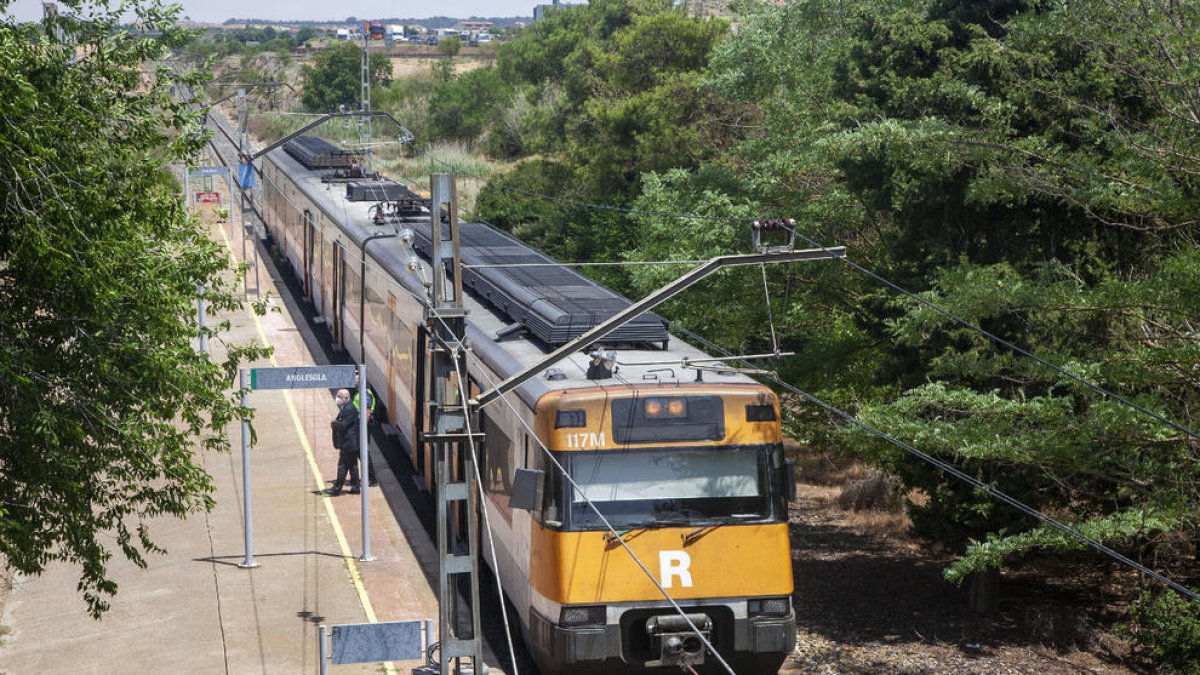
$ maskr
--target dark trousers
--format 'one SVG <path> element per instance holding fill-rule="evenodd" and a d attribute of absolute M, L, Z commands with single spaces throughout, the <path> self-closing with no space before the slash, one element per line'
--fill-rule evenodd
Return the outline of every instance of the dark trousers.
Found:
<path fill-rule="evenodd" d="M 339 458 L 335 480 L 333 484 L 333 489 L 337 490 L 341 490 L 348 474 L 349 486 L 352 488 L 359 488 L 359 453 L 355 451 L 339 450 Z"/>

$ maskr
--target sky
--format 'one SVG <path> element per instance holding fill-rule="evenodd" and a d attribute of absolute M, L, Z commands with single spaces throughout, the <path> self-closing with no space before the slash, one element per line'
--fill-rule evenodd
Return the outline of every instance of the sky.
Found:
<path fill-rule="evenodd" d="M 395 17 L 400 18 L 427 18 L 433 16 L 445 16 L 454 18 L 532 16 L 535 4 L 549 3 L 549 0 L 441 0 L 437 2 L 402 0 L 341 0 L 337 3 L 326 0 L 171 0 L 184 8 L 182 14 L 196 21 L 218 23 L 232 17 L 270 19 L 325 20 L 342 20 L 351 16 L 363 19 Z M 14 0 L 6 13 L 21 21 L 41 20 L 42 12 L 42 0 Z"/>

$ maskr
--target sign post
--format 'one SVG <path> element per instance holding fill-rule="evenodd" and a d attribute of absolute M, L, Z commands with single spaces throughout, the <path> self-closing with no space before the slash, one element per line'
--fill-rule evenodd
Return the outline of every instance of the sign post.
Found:
<path fill-rule="evenodd" d="M 359 561 L 373 561 L 370 550 L 368 482 L 369 470 L 369 448 L 367 436 L 367 374 L 365 365 L 359 365 L 286 367 L 241 369 L 242 407 L 248 408 L 248 394 L 250 390 L 323 388 L 328 389 L 348 389 L 357 386 L 360 404 L 359 419 L 360 460 L 361 467 L 360 484 L 363 549 Z M 252 510 L 249 456 L 250 442 L 249 420 L 243 416 L 242 428 L 243 499 L 244 503 L 245 559 L 240 567 L 246 568 L 258 566 L 253 557 Z"/>
<path fill-rule="evenodd" d="M 361 528 L 363 547 L 362 554 L 358 560 L 365 562 L 373 560 L 370 548 L 369 513 L 369 497 L 367 488 L 369 484 L 369 464 L 368 417 L 370 408 L 367 391 L 367 380 L 365 367 L 361 367 L 360 371 L 361 375 L 358 382 L 358 395 L 359 409 L 358 413 L 360 456 L 360 476 L 359 480 L 361 511 Z"/>
<path fill-rule="evenodd" d="M 243 503 L 245 559 L 238 567 L 247 568 L 254 568 L 258 566 L 253 557 L 252 504 L 251 477 L 249 456 L 250 446 L 250 437 L 249 420 L 244 415 L 241 420 L 242 436 Z M 243 368 L 240 371 L 241 404 L 244 409 L 248 407 L 248 400 L 249 394 L 247 369 Z"/>

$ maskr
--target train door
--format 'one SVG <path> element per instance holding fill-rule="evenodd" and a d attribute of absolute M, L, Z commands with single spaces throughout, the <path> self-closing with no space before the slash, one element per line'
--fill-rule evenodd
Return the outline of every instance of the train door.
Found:
<path fill-rule="evenodd" d="M 302 273 L 303 295 L 311 301 L 314 299 L 313 282 L 315 261 L 314 252 L 314 243 L 316 238 L 315 225 L 311 211 L 306 209 L 303 213 L 302 226 Z"/>
<path fill-rule="evenodd" d="M 394 412 L 400 410 L 396 405 L 396 395 L 394 383 L 396 382 L 396 362 L 398 349 L 407 349 L 407 345 L 399 345 L 397 326 L 398 320 L 395 294 L 389 290 L 387 303 L 389 320 L 388 325 L 387 372 L 387 382 L 385 396 L 385 404 L 388 411 L 392 412 L 393 424 L 395 420 Z"/>
<path fill-rule="evenodd" d="M 318 322 L 325 322 L 329 305 L 327 296 L 330 290 L 329 285 L 330 274 L 327 265 L 327 251 L 330 247 L 327 242 L 323 239 L 321 230 L 318 226 L 313 232 L 314 244 L 316 248 L 316 259 L 313 273 L 314 297 L 317 306 Z"/>
<path fill-rule="evenodd" d="M 413 354 L 415 369 L 415 374 L 412 380 L 414 406 L 413 411 L 415 435 L 412 460 L 416 471 L 423 476 L 424 483 L 427 487 L 432 488 L 432 467 L 423 438 L 426 431 L 426 422 L 428 402 L 428 361 L 426 328 L 422 325 L 416 325 L 416 344 Z"/>
<path fill-rule="evenodd" d="M 332 309 L 330 313 L 331 330 L 334 344 L 337 349 L 344 349 L 343 329 L 344 283 L 344 263 L 345 253 L 339 241 L 332 246 Z"/>

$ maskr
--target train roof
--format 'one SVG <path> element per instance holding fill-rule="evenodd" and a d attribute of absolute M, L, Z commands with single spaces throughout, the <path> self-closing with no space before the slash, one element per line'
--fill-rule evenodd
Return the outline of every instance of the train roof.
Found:
<path fill-rule="evenodd" d="M 543 343 L 557 347 L 573 340 L 630 305 L 629 300 L 573 269 L 558 264 L 549 257 L 514 238 L 486 224 L 462 222 L 459 231 L 464 286 L 510 320 L 513 332 L 527 331 Z M 635 317 L 605 337 L 602 342 L 606 345 L 664 343 L 669 339 L 665 320 L 653 313 L 645 312 Z M 414 247 L 428 260 L 432 255 L 431 228 L 423 224 L 415 228 Z M 448 239 L 448 225 L 443 224 L 443 236 Z M 507 265 L 531 265 L 531 267 L 507 267 Z"/>
<path fill-rule="evenodd" d="M 645 340 L 615 345 L 618 368 L 612 379 L 597 381 L 585 378 L 590 359 L 584 352 L 576 352 L 553 366 L 565 377 L 551 380 L 545 372 L 516 389 L 531 407 L 545 393 L 557 390 L 613 386 L 674 387 L 696 381 L 697 371 L 680 368 L 683 358 L 693 360 L 710 356 L 677 337 L 668 335 L 663 331 L 665 350 L 648 345 Z M 513 321 L 482 297 L 484 283 L 465 283 L 464 306 L 469 311 L 467 336 L 472 349 L 497 377 L 505 378 L 530 367 L 552 350 L 551 343 L 519 333 L 497 340 L 496 335 L 513 325 Z M 393 233 L 397 224 L 375 225 L 370 212 L 373 203 L 347 201 L 343 184 L 321 182 L 323 171 L 307 169 L 282 149 L 276 149 L 267 155 L 328 218 L 336 222 L 348 240 L 358 247 L 371 235 Z M 396 238 L 381 238 L 370 243 L 366 254 L 401 287 L 422 304 L 429 306 L 421 278 L 428 279 L 431 271 L 427 259 L 420 259 L 422 277 L 406 268 L 410 255 Z M 510 250 L 500 254 L 517 254 L 551 260 L 534 249 L 485 225 L 464 223 L 461 230 L 471 233 L 475 244 L 485 246 L 494 232 L 503 238 L 495 241 Z M 703 372 L 703 380 L 711 384 L 758 384 L 752 379 L 737 372 Z M 566 273 L 569 279 L 585 281 L 609 296 L 628 304 L 623 297 L 567 267 L 549 268 Z M 400 225 L 418 232 L 418 239 L 428 241 L 431 231 L 429 218 L 409 220 Z M 540 275 L 505 275 L 508 287 L 541 280 Z M 661 319 L 649 313 L 652 321 Z"/>

